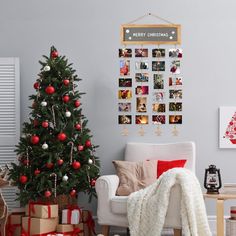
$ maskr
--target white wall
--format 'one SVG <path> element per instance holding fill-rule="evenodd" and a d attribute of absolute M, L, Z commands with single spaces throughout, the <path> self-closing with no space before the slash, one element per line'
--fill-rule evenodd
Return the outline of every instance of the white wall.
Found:
<path fill-rule="evenodd" d="M 94 135 L 94 142 L 100 145 L 98 152 L 102 166 L 102 174 L 114 173 L 111 160 L 122 158 L 124 144 L 128 141 L 163 142 L 189 140 L 195 141 L 197 146 L 197 173 L 199 180 L 203 183 L 204 168 L 213 162 L 221 169 L 224 182 L 235 182 L 236 150 L 219 150 L 218 145 L 218 107 L 222 105 L 236 105 L 236 81 L 235 76 L 236 60 L 235 56 L 236 46 L 234 42 L 236 38 L 236 2 L 232 0 L 225 1 L 219 0 L 198 1 L 182 0 L 175 1 L 171 0 L 160 1 L 156 0 L 139 1 L 135 0 L 99 0 L 95 1 L 69 0 L 43 0 L 39 1 L 25 0 L 20 1 L 8 0 L 0 0 L 0 56 L 20 56 L 21 70 L 21 116 L 22 122 L 28 118 L 29 106 L 28 96 L 34 92 L 32 87 L 40 67 L 38 62 L 42 54 L 47 54 L 51 45 L 55 45 L 61 53 L 66 55 L 72 61 L 82 80 L 80 88 L 88 94 L 83 97 L 83 109 L 89 120 L 89 125 Z M 182 46 L 184 50 L 183 68 L 184 78 L 184 123 L 181 128 L 181 133 L 179 137 L 171 137 L 169 126 L 165 128 L 163 137 L 156 137 L 152 126 L 144 137 L 137 136 L 137 128 L 133 126 L 129 136 L 125 138 L 119 134 L 121 130 L 117 123 L 117 88 L 118 66 L 117 50 L 120 46 L 119 35 L 121 25 L 149 12 L 156 14 L 182 25 Z M 209 214 L 214 214 L 214 205 L 208 203 Z M 162 23 L 155 20 L 150 18 L 149 23 Z"/>

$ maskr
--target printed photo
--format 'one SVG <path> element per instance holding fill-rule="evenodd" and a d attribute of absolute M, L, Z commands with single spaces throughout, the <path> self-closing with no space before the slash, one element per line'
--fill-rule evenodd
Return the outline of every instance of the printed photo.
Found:
<path fill-rule="evenodd" d="M 165 124 L 165 115 L 153 115 L 152 118 L 152 123 L 155 124 Z"/>
<path fill-rule="evenodd" d="M 152 105 L 152 111 L 155 112 L 165 112 L 165 104 L 155 103 L 153 104 Z"/>
<path fill-rule="evenodd" d="M 180 61 L 179 60 L 175 60 L 171 62 L 170 68 L 170 72 L 174 74 L 180 74 Z"/>
<path fill-rule="evenodd" d="M 119 90 L 118 93 L 118 98 L 121 99 L 131 99 L 132 97 L 132 91 L 130 90 Z"/>
<path fill-rule="evenodd" d="M 136 115 L 135 122 L 137 124 L 148 124 L 148 115 Z"/>
<path fill-rule="evenodd" d="M 157 89 L 164 89 L 164 83 L 163 74 L 154 74 L 153 77 L 154 83 L 154 87 L 152 88 Z"/>
<path fill-rule="evenodd" d="M 136 91 L 136 95 L 148 95 L 149 91 L 149 86 L 137 86 L 135 90 Z"/>
<path fill-rule="evenodd" d="M 148 69 L 149 67 L 148 63 L 149 62 L 145 61 L 140 62 L 142 61 L 138 62 L 135 62 L 135 69 L 138 70 Z"/>
<path fill-rule="evenodd" d="M 136 112 L 147 112 L 147 97 L 137 97 L 136 100 Z"/>
<path fill-rule="evenodd" d="M 183 85 L 182 81 L 182 77 L 177 77 L 175 78 L 169 77 L 169 86 L 182 86 Z"/>
<path fill-rule="evenodd" d="M 130 115 L 119 115 L 118 118 L 118 123 L 121 124 L 132 124 L 132 116 Z"/>
<path fill-rule="evenodd" d="M 182 111 L 182 103 L 180 102 L 174 103 L 176 102 L 170 102 L 169 105 L 169 111 Z"/>
<path fill-rule="evenodd" d="M 178 48 L 176 49 L 169 49 L 169 57 L 174 58 L 182 58 L 183 54 L 183 53 L 182 49 Z"/>
<path fill-rule="evenodd" d="M 125 76 L 130 75 L 130 61 L 128 60 L 120 60 L 120 74 L 121 76 Z"/>
<path fill-rule="evenodd" d="M 118 106 L 118 111 L 121 112 L 131 112 L 131 103 L 119 103 Z"/>
<path fill-rule="evenodd" d="M 148 57 L 148 49 L 135 49 L 135 57 Z"/>
<path fill-rule="evenodd" d="M 152 61 L 152 71 L 165 71 L 165 61 Z"/>
<path fill-rule="evenodd" d="M 119 57 L 121 58 L 125 58 L 132 57 L 132 49 L 122 48 L 124 49 L 119 49 Z"/>
<path fill-rule="evenodd" d="M 163 102 L 165 93 L 163 92 L 153 92 L 153 102 L 159 102 L 157 103 Z"/>
<path fill-rule="evenodd" d="M 132 87 L 132 78 L 119 78 L 119 87 Z"/>
<path fill-rule="evenodd" d="M 169 98 L 172 99 L 182 99 L 182 90 L 169 90 Z"/>
<path fill-rule="evenodd" d="M 136 82 L 148 82 L 149 78 L 149 77 L 148 73 L 135 73 L 135 78 Z"/>
<path fill-rule="evenodd" d="M 161 58 L 165 57 L 165 49 L 152 49 L 152 57 L 159 58 Z"/>
<path fill-rule="evenodd" d="M 169 124 L 182 124 L 182 115 L 170 115 L 169 118 Z"/>

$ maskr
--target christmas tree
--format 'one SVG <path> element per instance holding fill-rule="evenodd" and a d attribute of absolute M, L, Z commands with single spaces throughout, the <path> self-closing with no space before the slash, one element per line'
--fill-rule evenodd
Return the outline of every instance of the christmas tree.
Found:
<path fill-rule="evenodd" d="M 232 118 L 227 127 L 225 134 L 226 135 L 222 137 L 225 138 L 226 138 L 230 140 L 232 144 L 236 144 L 236 111 L 233 116 L 232 117 Z"/>
<path fill-rule="evenodd" d="M 12 163 L 12 168 L 10 172 L 10 177 L 16 184 L 19 189 L 18 200 L 24 205 L 30 200 L 48 200 L 61 194 L 65 194 L 71 197 L 75 197 L 78 192 L 84 192 L 88 194 L 91 201 L 92 196 L 96 196 L 94 186 L 99 173 L 99 160 L 94 154 L 97 146 L 93 145 L 91 141 L 92 136 L 87 126 L 88 121 L 82 113 L 80 98 L 83 93 L 79 92 L 76 88 L 80 80 L 66 58 L 59 55 L 55 47 L 51 47 L 50 56 L 43 56 L 45 61 L 39 61 L 42 67 L 37 80 L 33 85 L 37 94 L 29 96 L 32 103 L 29 121 L 23 124 L 23 134 L 16 148 L 18 159 L 18 163 Z"/>

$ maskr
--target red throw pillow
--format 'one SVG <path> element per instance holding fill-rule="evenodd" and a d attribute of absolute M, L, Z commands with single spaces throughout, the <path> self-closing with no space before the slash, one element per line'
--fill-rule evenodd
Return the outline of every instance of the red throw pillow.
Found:
<path fill-rule="evenodd" d="M 158 160 L 157 165 L 157 178 L 159 178 L 161 174 L 165 172 L 170 169 L 178 167 L 182 167 L 183 168 L 187 160 L 185 159 L 181 159 L 183 160 L 174 160 L 170 161 L 162 160 Z"/>

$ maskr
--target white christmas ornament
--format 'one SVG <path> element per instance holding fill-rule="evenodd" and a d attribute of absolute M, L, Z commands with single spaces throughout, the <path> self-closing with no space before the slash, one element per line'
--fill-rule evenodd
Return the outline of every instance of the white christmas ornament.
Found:
<path fill-rule="evenodd" d="M 47 102 L 46 101 L 42 101 L 41 104 L 41 106 L 46 107 L 47 106 Z"/>
<path fill-rule="evenodd" d="M 92 159 L 88 159 L 88 163 L 90 164 L 94 164 L 93 163 Z"/>
<path fill-rule="evenodd" d="M 46 150 L 47 148 L 48 150 L 48 145 L 49 144 L 45 143 L 42 145 L 42 149 Z"/>
<path fill-rule="evenodd" d="M 50 71 L 50 65 L 49 67 L 48 65 L 44 67 L 43 70 L 46 71 Z"/>
<path fill-rule="evenodd" d="M 62 178 L 63 181 L 66 182 L 67 182 L 69 177 L 66 175 L 65 174 Z"/>
<path fill-rule="evenodd" d="M 70 111 L 66 111 L 65 115 L 66 117 L 70 117 L 71 116 L 71 112 Z"/>

